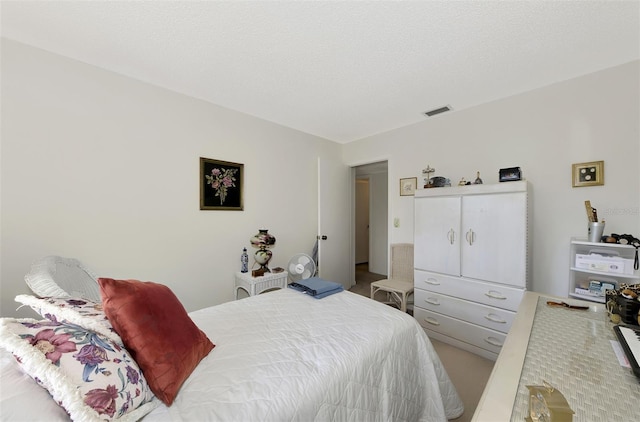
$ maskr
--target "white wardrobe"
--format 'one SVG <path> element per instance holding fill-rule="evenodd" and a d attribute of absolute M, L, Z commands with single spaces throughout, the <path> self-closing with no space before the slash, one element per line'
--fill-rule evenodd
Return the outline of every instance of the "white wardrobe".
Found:
<path fill-rule="evenodd" d="M 491 359 L 495 360 L 510 328 L 522 296 L 528 285 L 528 184 L 525 180 L 491 185 L 474 185 L 418 190 L 415 195 L 414 273 L 414 316 L 431 337 Z"/>

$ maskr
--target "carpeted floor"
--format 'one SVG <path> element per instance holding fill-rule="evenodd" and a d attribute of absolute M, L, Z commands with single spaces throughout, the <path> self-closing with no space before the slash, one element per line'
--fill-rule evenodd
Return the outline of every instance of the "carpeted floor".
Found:
<path fill-rule="evenodd" d="M 492 370 L 494 362 L 437 340 L 430 339 L 458 392 L 465 406 L 465 413 L 453 421 L 457 422 L 470 422 L 474 412 Z M 348 290 L 370 298 L 370 282 L 386 278 L 386 276 L 368 272 L 368 264 L 358 264 L 356 268 L 356 285 Z M 382 300 L 384 295 L 380 295 L 376 300 Z"/>

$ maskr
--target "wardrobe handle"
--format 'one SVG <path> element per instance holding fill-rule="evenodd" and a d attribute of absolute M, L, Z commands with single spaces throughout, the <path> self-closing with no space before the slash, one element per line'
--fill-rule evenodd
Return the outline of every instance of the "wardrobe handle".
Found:
<path fill-rule="evenodd" d="M 428 318 L 424 318 L 424 321 L 430 324 L 434 325 L 439 326 L 440 324 L 437 320 L 431 317 L 426 317 Z"/>
<path fill-rule="evenodd" d="M 466 233 L 466 239 L 470 246 L 473 245 L 473 244 L 475 240 L 475 234 L 472 229 L 468 229 L 470 230 Z"/>
<path fill-rule="evenodd" d="M 503 345 L 503 343 L 499 340 L 495 338 L 491 337 L 489 337 L 484 339 L 485 341 L 486 342 L 494 346 L 498 347 L 502 347 Z"/>
<path fill-rule="evenodd" d="M 506 323 L 506 321 L 502 319 L 497 315 L 493 314 L 490 313 L 485 316 L 485 320 L 486 319 L 493 322 L 500 323 Z"/>
<path fill-rule="evenodd" d="M 440 303 L 438 299 L 437 298 L 429 297 L 425 299 L 425 303 L 426 302 L 433 305 L 440 305 Z"/>
<path fill-rule="evenodd" d="M 455 242 L 455 231 L 451 228 L 447 235 L 449 241 L 452 246 Z"/>
<path fill-rule="evenodd" d="M 484 294 L 488 297 L 495 299 L 503 300 L 507 299 L 506 297 L 499 292 L 491 290 L 487 292 Z"/>
<path fill-rule="evenodd" d="M 429 277 L 424 281 L 428 284 L 435 285 L 440 285 L 440 283 L 437 279 Z"/>

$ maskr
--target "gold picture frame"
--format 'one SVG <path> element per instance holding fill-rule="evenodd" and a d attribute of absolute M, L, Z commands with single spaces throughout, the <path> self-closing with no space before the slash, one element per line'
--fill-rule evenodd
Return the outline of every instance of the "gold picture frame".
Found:
<path fill-rule="evenodd" d="M 400 178 L 400 196 L 411 196 L 415 195 L 415 193 L 417 186 L 417 176 L 412 178 Z"/>
<path fill-rule="evenodd" d="M 576 187 L 595 186 L 604 185 L 604 161 L 596 161 L 590 162 L 572 164 L 572 186 Z"/>

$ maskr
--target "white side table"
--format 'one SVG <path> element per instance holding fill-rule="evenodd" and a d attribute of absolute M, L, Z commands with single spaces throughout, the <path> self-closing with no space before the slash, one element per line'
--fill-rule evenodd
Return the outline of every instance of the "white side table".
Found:
<path fill-rule="evenodd" d="M 284 271 L 279 273 L 265 273 L 265 275 L 258 277 L 252 277 L 251 272 L 244 273 L 240 272 L 236 272 L 235 277 L 235 299 L 238 300 L 238 293 L 239 289 L 243 289 L 249 296 L 253 296 L 269 290 L 287 287 L 288 272 Z"/>

